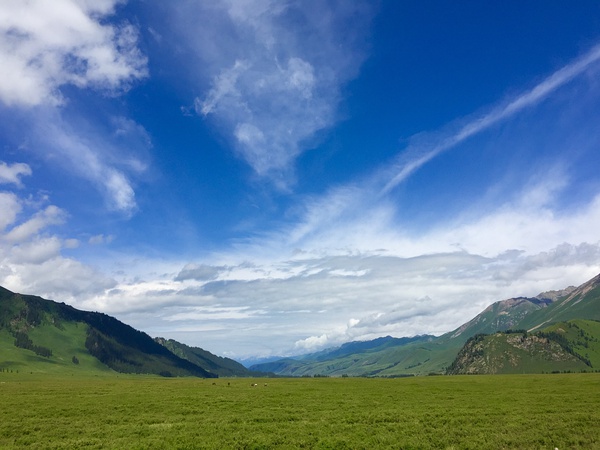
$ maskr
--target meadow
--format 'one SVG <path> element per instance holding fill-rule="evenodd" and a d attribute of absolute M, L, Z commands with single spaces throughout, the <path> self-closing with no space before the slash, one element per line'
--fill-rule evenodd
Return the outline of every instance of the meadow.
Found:
<path fill-rule="evenodd" d="M 438 376 L 391 379 L 339 378 L 255 379 L 226 379 L 168 378 L 137 376 L 62 376 L 0 372 L 0 448 L 63 449 L 73 448 L 106 449 L 221 449 L 225 448 L 246 449 L 289 448 L 350 449 L 396 448 L 409 449 L 486 449 L 516 448 L 547 449 L 600 448 L 600 374 L 497 375 L 493 376 Z"/>

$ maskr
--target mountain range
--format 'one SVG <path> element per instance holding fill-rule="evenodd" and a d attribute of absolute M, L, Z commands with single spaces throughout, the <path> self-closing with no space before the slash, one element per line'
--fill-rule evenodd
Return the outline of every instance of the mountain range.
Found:
<path fill-rule="evenodd" d="M 396 341 L 391 338 L 372 341 L 369 346 L 359 343 L 351 344 L 355 351 L 341 355 L 337 349 L 306 355 L 296 358 L 287 358 L 253 366 L 249 369 L 260 371 L 269 371 L 282 376 L 305 376 L 314 375 L 341 376 L 378 376 L 393 377 L 409 375 L 437 374 L 448 373 L 452 367 L 452 373 L 494 373 L 490 368 L 479 372 L 465 368 L 463 371 L 453 364 L 459 353 L 471 337 L 511 330 L 540 330 L 555 323 L 577 319 L 600 320 L 600 274 L 578 287 L 570 287 L 563 290 L 544 292 L 532 298 L 520 297 L 499 301 L 491 305 L 471 320 L 456 329 L 438 337 L 428 336 L 417 337 L 412 341 Z M 560 370 L 591 369 L 578 364 L 572 364 L 569 368 Z M 524 358 L 514 372 L 521 371 L 523 365 L 528 365 Z M 600 368 L 600 360 L 594 368 Z"/>
<path fill-rule="evenodd" d="M 368 341 L 349 342 L 338 347 L 310 354 L 280 359 L 247 368 L 232 359 L 220 357 L 198 347 L 191 347 L 170 339 L 153 338 L 105 314 L 78 310 L 68 305 L 30 295 L 17 294 L 0 287 L 0 370 L 18 370 L 49 373 L 130 373 L 201 377 L 236 376 L 369 376 L 392 377 L 431 374 L 517 373 L 600 370 L 600 274 L 580 286 L 542 293 L 535 297 L 518 297 L 496 302 L 457 329 L 438 337 L 427 335 L 398 338 L 387 336 Z"/>

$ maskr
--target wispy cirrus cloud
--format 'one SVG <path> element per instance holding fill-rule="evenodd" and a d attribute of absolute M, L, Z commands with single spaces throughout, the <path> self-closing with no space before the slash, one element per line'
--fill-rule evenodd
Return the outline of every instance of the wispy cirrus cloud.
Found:
<path fill-rule="evenodd" d="M 3 120 L 0 127 L 14 147 L 18 148 L 34 161 L 49 166 L 51 172 L 56 171 L 86 182 L 99 193 L 107 210 L 119 213 L 126 217 L 133 215 L 137 209 L 135 183 L 144 175 L 150 164 L 149 150 L 152 146 L 149 136 L 143 127 L 128 119 L 119 117 L 93 121 L 87 119 L 85 115 L 74 117 L 72 113 L 49 107 L 37 107 L 14 114 L 0 109 L 0 116 Z M 17 165 L 7 166 L 6 170 L 0 165 L 0 177 L 2 172 L 14 182 L 30 172 L 29 165 L 21 163 Z"/>
<path fill-rule="evenodd" d="M 444 129 L 431 135 L 427 134 L 419 136 L 403 153 L 399 155 L 393 167 L 391 178 L 386 181 L 380 193 L 385 194 L 404 181 L 417 170 L 437 156 L 475 135 L 497 124 L 542 101 L 559 88 L 585 72 L 597 66 L 600 59 L 600 45 L 597 45 L 583 55 L 567 65 L 556 71 L 529 90 L 519 95 L 507 102 L 494 107 L 489 112 L 482 114 L 477 114 L 461 120 L 459 124 L 450 124 Z"/>
<path fill-rule="evenodd" d="M 310 148 L 319 132 L 332 126 L 339 119 L 337 111 L 342 86 L 355 76 L 364 56 L 364 41 L 372 12 L 367 2 L 281 2 L 269 0 L 253 0 L 244 2 L 224 1 L 207 4 L 188 4 L 188 8 L 180 8 L 179 25 L 185 23 L 184 14 L 199 18 L 203 26 L 185 27 L 192 47 L 202 64 L 200 73 L 210 80 L 210 87 L 194 101 L 196 112 L 217 124 L 231 141 L 240 157 L 248 163 L 259 177 L 268 179 L 284 190 L 292 183 L 294 161 L 301 153 Z M 223 35 L 222 30 L 228 30 L 227 37 L 215 40 L 214 35 Z"/>
<path fill-rule="evenodd" d="M 50 149 L 53 154 L 60 157 L 61 164 L 72 173 L 91 182 L 102 194 L 108 209 L 121 212 L 128 215 L 132 214 L 137 206 L 135 198 L 135 193 L 130 176 L 143 171 L 146 165 L 135 153 L 144 153 L 146 143 L 141 147 L 126 147 L 119 156 L 119 146 L 114 137 L 120 128 L 114 127 L 113 135 L 103 135 L 97 130 L 76 130 L 58 114 L 51 113 L 47 119 L 42 116 L 35 117 L 37 140 L 32 143 L 37 146 L 44 146 Z M 132 129 L 133 134 L 138 133 L 137 129 Z M 131 161 L 136 161 L 132 168 Z M 45 151 L 46 158 L 49 152 Z"/>

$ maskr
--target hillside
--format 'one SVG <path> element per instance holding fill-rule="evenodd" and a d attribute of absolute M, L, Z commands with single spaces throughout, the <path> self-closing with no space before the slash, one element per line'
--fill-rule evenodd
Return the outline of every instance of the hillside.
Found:
<path fill-rule="evenodd" d="M 166 339 L 159 337 L 154 340 L 169 350 L 176 355 L 208 371 L 221 377 L 238 377 L 261 376 L 266 376 L 261 372 L 255 372 L 251 371 L 238 362 L 229 358 L 221 357 L 215 355 L 207 351 L 197 347 L 191 347 L 171 339 Z"/>
<path fill-rule="evenodd" d="M 33 296 L 16 294 L 0 287 L 0 368 L 4 369 L 43 372 L 73 372 L 82 373 L 111 372 L 158 374 L 165 376 L 183 376 L 216 377 L 216 375 L 174 354 L 147 335 L 105 314 L 77 310 L 70 306 Z"/>
<path fill-rule="evenodd" d="M 335 356 L 339 350 L 330 350 L 326 353 L 334 356 L 327 358 L 318 352 L 316 356 L 306 355 L 294 358 L 286 358 L 263 364 L 251 366 L 252 370 L 270 371 L 281 376 L 311 376 L 316 375 L 339 376 L 345 375 L 354 376 L 368 376 L 395 377 L 408 375 L 443 371 L 451 362 L 462 345 L 458 340 L 447 342 L 431 336 L 419 336 L 411 338 L 399 339 L 397 343 L 386 342 L 383 346 L 372 345 L 370 341 L 365 341 L 364 346 L 368 350 L 363 350 L 352 353 L 347 353 L 347 348 L 342 350 L 343 356 Z"/>
<path fill-rule="evenodd" d="M 546 308 L 537 312 L 526 318 L 520 323 L 518 328 L 533 330 L 558 322 L 565 321 L 578 318 L 600 320 L 600 274 L 555 301 Z"/>
<path fill-rule="evenodd" d="M 600 322 L 579 319 L 558 323 L 533 333 L 521 332 L 500 332 L 489 335 L 479 334 L 469 339 L 447 371 L 448 374 L 495 374 L 592 371 L 600 368 Z"/>
<path fill-rule="evenodd" d="M 496 302 L 472 319 L 456 329 L 437 338 L 429 337 L 424 340 L 393 342 L 378 346 L 376 341 L 368 341 L 361 344 L 368 351 L 362 351 L 356 346 L 342 347 L 311 355 L 287 358 L 253 366 L 252 370 L 268 370 L 282 376 L 304 376 L 317 375 L 340 376 L 345 374 L 352 376 L 382 376 L 391 377 L 407 375 L 419 375 L 431 373 L 445 373 L 469 338 L 479 334 L 487 334 L 514 329 L 534 329 L 557 322 L 580 318 L 600 320 L 600 275 L 576 288 L 570 287 L 560 291 L 548 291 L 531 298 L 525 297 L 517 297 Z"/>

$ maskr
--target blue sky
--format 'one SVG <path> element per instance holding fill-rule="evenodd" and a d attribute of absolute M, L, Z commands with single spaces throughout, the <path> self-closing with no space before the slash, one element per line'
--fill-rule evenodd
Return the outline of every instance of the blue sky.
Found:
<path fill-rule="evenodd" d="M 86 309 L 106 312 L 154 336 L 168 337 L 237 359 L 296 354 L 383 335 L 440 334 L 459 326 L 494 301 L 579 284 L 600 273 L 600 6 L 597 2 L 378 2 L 241 0 L 160 2 L 150 1 L 14 1 L 0 3 L 0 285 L 14 291 L 39 295 Z"/>

